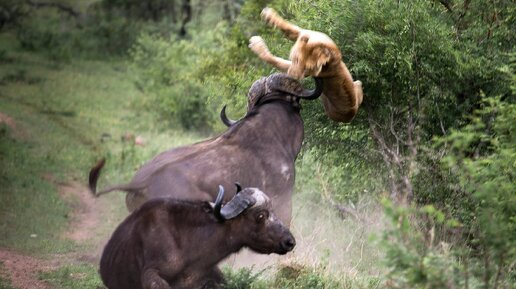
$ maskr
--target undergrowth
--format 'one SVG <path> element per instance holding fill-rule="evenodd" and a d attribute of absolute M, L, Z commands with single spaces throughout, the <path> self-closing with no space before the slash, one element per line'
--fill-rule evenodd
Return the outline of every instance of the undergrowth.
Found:
<path fill-rule="evenodd" d="M 103 289 L 105 288 L 97 272 L 97 267 L 90 264 L 77 264 L 71 265 L 64 266 L 55 271 L 40 273 L 40 279 L 51 284 L 54 289 L 72 289 L 85 288 Z"/>

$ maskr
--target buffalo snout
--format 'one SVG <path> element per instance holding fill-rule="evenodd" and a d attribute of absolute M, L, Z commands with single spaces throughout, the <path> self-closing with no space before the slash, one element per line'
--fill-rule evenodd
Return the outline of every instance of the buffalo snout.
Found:
<path fill-rule="evenodd" d="M 283 252 L 278 253 L 280 254 L 285 254 L 293 250 L 296 244 L 295 238 L 289 233 L 281 242 L 281 248 Z"/>
<path fill-rule="evenodd" d="M 270 241 L 264 241 L 263 245 L 270 244 L 267 246 L 270 246 L 267 253 L 275 253 L 281 255 L 283 255 L 293 250 L 296 244 L 295 238 L 294 237 L 288 228 L 284 226 L 281 222 L 278 222 L 269 227 L 269 232 L 268 236 L 262 236 L 266 239 Z"/>

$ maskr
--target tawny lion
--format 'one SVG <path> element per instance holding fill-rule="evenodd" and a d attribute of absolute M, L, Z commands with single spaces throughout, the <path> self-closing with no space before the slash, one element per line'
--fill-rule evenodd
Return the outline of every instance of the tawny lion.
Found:
<path fill-rule="evenodd" d="M 261 13 L 262 18 L 270 25 L 278 28 L 284 33 L 286 37 L 295 42 L 290 52 L 289 61 L 273 55 L 269 50 L 263 39 L 259 36 L 251 36 L 249 48 L 263 60 L 294 78 L 301 79 L 308 76 L 319 77 L 323 79 L 323 91 L 322 100 L 325 111 L 330 119 L 340 122 L 350 122 L 355 116 L 363 98 L 362 85 L 361 81 L 353 81 L 351 74 L 341 59 L 342 55 L 334 41 L 324 33 L 303 29 L 286 21 L 278 15 L 276 11 L 271 8 L 265 8 Z"/>

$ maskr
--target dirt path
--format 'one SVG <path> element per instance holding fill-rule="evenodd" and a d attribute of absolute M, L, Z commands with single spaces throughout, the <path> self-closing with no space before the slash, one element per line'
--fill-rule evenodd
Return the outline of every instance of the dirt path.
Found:
<path fill-rule="evenodd" d="M 46 272 L 55 270 L 65 263 L 81 261 L 94 261 L 96 252 L 91 253 L 92 256 L 86 256 L 72 252 L 67 254 L 52 256 L 50 260 L 36 258 L 5 249 L 0 248 L 0 275 L 11 282 L 15 288 L 26 289 L 48 289 L 52 286 L 38 279 L 39 272 Z M 42 177 L 49 181 L 57 184 L 59 194 L 63 199 L 72 209 L 72 215 L 68 230 L 64 232 L 63 237 L 76 241 L 78 243 L 85 242 L 91 235 L 95 228 L 100 222 L 100 212 L 101 208 L 96 204 L 96 199 L 92 196 L 87 187 L 77 182 L 57 183 L 52 175 L 46 175 Z"/>
<path fill-rule="evenodd" d="M 72 213 L 71 222 L 68 230 L 64 232 L 64 237 L 75 241 L 79 243 L 86 241 L 91 235 L 94 228 L 99 224 L 101 211 L 97 204 L 96 199 L 91 193 L 87 187 L 77 182 L 70 182 L 68 183 L 61 183 L 58 190 L 60 195 L 69 205 L 72 209 Z"/>
<path fill-rule="evenodd" d="M 38 273 L 43 272 L 50 271 L 57 268 L 56 260 L 48 261 L 50 260 L 43 260 L 28 256 L 4 249 L 0 249 L 0 259 L 3 266 L 0 275 L 7 278 L 15 288 L 26 289 L 44 289 L 51 288 L 48 284 L 38 279 Z"/>

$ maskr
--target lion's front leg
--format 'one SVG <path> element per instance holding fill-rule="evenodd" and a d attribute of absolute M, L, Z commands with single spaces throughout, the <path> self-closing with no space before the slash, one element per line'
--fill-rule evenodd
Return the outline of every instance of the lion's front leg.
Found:
<path fill-rule="evenodd" d="M 249 42 L 249 48 L 264 61 L 274 66 L 280 70 L 284 72 L 288 71 L 291 65 L 291 61 L 283 59 L 273 55 L 269 50 L 262 37 L 258 36 L 252 36 Z"/>

